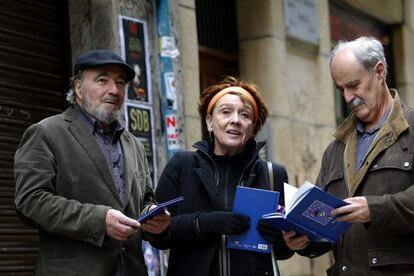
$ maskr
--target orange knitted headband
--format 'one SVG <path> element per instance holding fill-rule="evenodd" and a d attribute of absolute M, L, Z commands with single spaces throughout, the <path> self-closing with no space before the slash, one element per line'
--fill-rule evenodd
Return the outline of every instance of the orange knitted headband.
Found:
<path fill-rule="evenodd" d="M 242 94 L 248 101 L 252 106 L 255 115 L 254 120 L 255 122 L 258 118 L 258 110 L 256 102 L 252 95 L 247 91 L 241 87 L 236 86 L 232 86 L 224 89 L 217 93 L 210 101 L 208 105 L 207 112 L 207 114 L 211 114 L 213 108 L 218 100 L 225 95 L 231 92 L 234 92 Z"/>

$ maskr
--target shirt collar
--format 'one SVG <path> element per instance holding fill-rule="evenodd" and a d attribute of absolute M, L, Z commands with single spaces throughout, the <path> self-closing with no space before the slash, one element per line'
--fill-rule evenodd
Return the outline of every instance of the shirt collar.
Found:
<path fill-rule="evenodd" d="M 379 121 L 373 128 L 366 130 L 365 129 L 365 124 L 361 121 L 357 119 L 356 128 L 358 133 L 361 134 L 365 133 L 370 134 L 372 134 L 379 130 L 385 123 L 387 120 L 391 110 L 391 107 L 389 107 L 387 111 L 384 113 Z"/>

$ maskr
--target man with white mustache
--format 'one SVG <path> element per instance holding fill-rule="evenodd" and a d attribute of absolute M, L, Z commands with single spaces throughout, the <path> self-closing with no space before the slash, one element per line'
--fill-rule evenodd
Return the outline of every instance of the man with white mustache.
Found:
<path fill-rule="evenodd" d="M 335 139 L 327 148 L 323 156 L 321 168 L 317 181 L 317 185 L 340 198 L 344 198 L 348 205 L 332 210 L 332 214 L 337 216 L 337 220 L 352 223 L 350 228 L 336 244 L 324 243 L 310 243 L 306 235 L 297 238 L 292 230 L 283 235 L 288 246 L 302 255 L 316 257 L 333 249 L 336 263 L 327 270 L 328 275 L 356 275 L 360 276 L 377 275 L 413 275 L 414 269 L 414 190 L 414 173 L 413 169 L 414 145 L 414 110 L 403 103 L 395 89 L 389 89 L 386 82 L 387 66 L 382 45 L 377 39 L 370 37 L 361 37 L 352 41 L 339 43 L 332 51 L 330 66 L 333 81 L 352 111 L 348 118 L 339 126 L 334 135 Z"/>
<path fill-rule="evenodd" d="M 170 214 L 166 212 L 141 224 L 135 219 L 143 212 L 147 211 L 155 203 L 151 183 L 152 183 L 143 145 L 118 122 L 124 101 L 126 84 L 136 76 L 133 68 L 127 64 L 115 53 L 103 49 L 88 52 L 80 57 L 75 64 L 72 86 L 67 96 L 71 106 L 61 114 L 47 118 L 29 127 L 25 132 L 15 156 L 16 195 L 15 202 L 18 213 L 28 222 L 39 229 L 39 242 L 40 248 L 35 275 L 117 275 L 147 275 L 142 250 L 141 239 L 151 240 L 164 239 L 169 234 Z"/>
<path fill-rule="evenodd" d="M 350 106 L 352 108 L 354 108 L 360 105 L 361 104 L 365 103 L 364 102 L 361 98 L 357 97 L 355 97 L 354 100 L 351 101 Z"/>

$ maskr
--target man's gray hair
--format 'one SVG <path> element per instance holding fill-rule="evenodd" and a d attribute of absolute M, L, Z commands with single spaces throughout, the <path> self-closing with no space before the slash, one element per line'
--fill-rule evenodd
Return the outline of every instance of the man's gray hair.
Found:
<path fill-rule="evenodd" d="M 346 48 L 351 50 L 354 54 L 358 62 L 366 69 L 371 72 L 377 63 L 378 61 L 382 61 L 385 69 L 385 73 L 387 73 L 387 63 L 384 54 L 384 50 L 382 44 L 376 38 L 367 36 L 363 36 L 351 41 L 339 41 L 335 48 L 331 52 L 330 60 L 330 64 L 337 53 L 341 50 Z"/>
<path fill-rule="evenodd" d="M 73 77 L 71 81 L 71 85 L 66 95 L 66 100 L 72 105 L 74 105 L 76 102 L 75 82 L 76 80 L 80 80 L 82 85 L 82 83 L 84 79 L 83 72 L 79 70 L 78 74 Z"/>

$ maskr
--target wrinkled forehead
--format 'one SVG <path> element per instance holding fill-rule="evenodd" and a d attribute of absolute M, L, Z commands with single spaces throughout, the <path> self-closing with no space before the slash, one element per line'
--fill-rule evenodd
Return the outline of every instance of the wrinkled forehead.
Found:
<path fill-rule="evenodd" d="M 245 96 L 240 93 L 236 92 L 228 92 L 228 93 L 224 95 L 219 99 L 215 105 L 215 109 L 216 108 L 223 105 L 232 105 L 230 106 L 242 105 L 242 106 L 252 110 L 253 109 L 252 106 L 249 101 Z"/>

